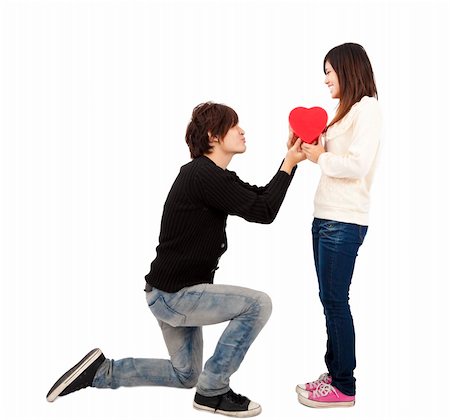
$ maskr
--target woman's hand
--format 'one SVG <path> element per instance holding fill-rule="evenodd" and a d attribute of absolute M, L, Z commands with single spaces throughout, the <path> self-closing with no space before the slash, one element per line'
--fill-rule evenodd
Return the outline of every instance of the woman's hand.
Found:
<path fill-rule="evenodd" d="M 319 158 L 321 154 L 325 152 L 325 149 L 321 141 L 321 137 L 319 137 L 317 144 L 308 144 L 304 142 L 302 143 L 301 148 L 302 150 L 305 154 L 307 159 L 315 163 L 317 163 Z"/>

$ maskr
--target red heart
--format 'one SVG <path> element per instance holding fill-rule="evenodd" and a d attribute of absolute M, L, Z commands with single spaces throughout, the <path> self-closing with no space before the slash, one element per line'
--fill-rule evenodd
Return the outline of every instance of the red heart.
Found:
<path fill-rule="evenodd" d="M 292 110 L 289 115 L 289 122 L 292 129 L 297 136 L 303 141 L 310 144 L 317 140 L 318 136 L 322 133 L 327 124 L 328 116 L 326 112 L 323 108 L 317 107 L 308 108 L 298 107 Z"/>

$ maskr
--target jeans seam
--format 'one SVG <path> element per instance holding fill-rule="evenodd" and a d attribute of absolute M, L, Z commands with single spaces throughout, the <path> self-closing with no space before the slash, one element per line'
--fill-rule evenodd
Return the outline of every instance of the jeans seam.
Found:
<path fill-rule="evenodd" d="M 233 346 L 233 350 L 232 353 L 227 362 L 227 365 L 223 365 L 227 371 L 231 362 L 234 358 L 236 354 L 238 349 L 242 348 L 242 343 L 248 341 L 249 334 L 251 330 L 247 331 L 246 332 L 246 336 L 242 335 L 239 340 L 236 346 Z M 259 301 L 254 299 L 253 300 L 252 304 L 248 307 L 248 309 L 240 313 L 237 318 L 250 311 L 255 307 L 259 307 Z M 220 342 L 220 337 L 218 343 L 221 343 L 221 345 L 227 345 L 225 344 Z M 260 311 L 259 309 L 258 314 L 258 316 Z"/>
<path fill-rule="evenodd" d="M 334 333 L 336 341 L 335 350 L 336 354 L 334 356 L 338 361 L 339 366 L 341 363 L 341 351 L 340 340 L 338 332 L 338 327 L 337 322 L 334 322 Z M 337 237 L 335 242 L 334 243 L 334 247 L 333 251 L 334 253 L 334 257 L 332 263 L 331 278 L 331 282 L 333 279 L 333 275 L 334 271 L 333 270 L 337 256 L 337 251 L 339 247 L 339 242 L 342 238 L 343 231 L 341 228 L 337 233 Z"/>

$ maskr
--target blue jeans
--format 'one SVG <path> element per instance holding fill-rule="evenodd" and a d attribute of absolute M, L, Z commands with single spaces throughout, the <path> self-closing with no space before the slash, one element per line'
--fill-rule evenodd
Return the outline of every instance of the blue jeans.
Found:
<path fill-rule="evenodd" d="M 142 359 L 128 358 L 120 360 L 105 360 L 98 370 L 93 382 L 93 387 L 104 388 L 117 388 L 121 386 L 164 386 L 186 388 L 197 386 L 197 392 L 206 396 L 221 395 L 230 389 L 229 382 L 230 377 L 239 367 L 248 349 L 270 317 L 272 306 L 269 296 L 262 292 L 236 286 L 209 284 L 200 284 L 184 288 L 175 293 L 169 293 L 154 289 L 146 294 L 148 306 L 158 321 L 170 356 L 170 360 L 156 359 Z M 202 326 L 220 323 L 230 321 L 221 336 L 212 356 L 206 363 L 202 372 L 203 345 Z"/>
<path fill-rule="evenodd" d="M 316 270 L 319 283 L 319 295 L 324 309 L 328 339 L 325 357 L 325 362 L 333 381 L 331 384 L 347 395 L 355 395 L 355 380 L 353 373 L 356 366 L 355 349 L 355 335 L 353 321 L 349 304 L 349 291 L 355 263 L 359 248 L 363 243 L 368 227 L 359 225 L 315 218 L 312 227 L 313 247 Z"/>

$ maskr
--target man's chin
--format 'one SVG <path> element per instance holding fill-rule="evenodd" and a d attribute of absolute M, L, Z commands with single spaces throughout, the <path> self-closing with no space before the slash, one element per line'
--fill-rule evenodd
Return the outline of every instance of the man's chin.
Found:
<path fill-rule="evenodd" d="M 237 150 L 233 152 L 233 156 L 236 155 L 242 154 L 245 153 L 246 149 L 246 147 L 242 148 L 244 149 Z"/>

